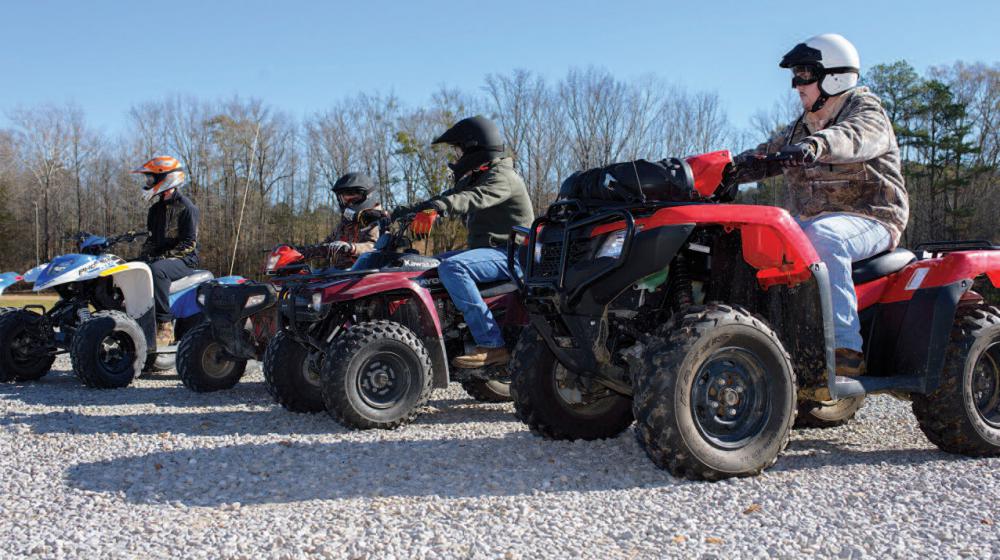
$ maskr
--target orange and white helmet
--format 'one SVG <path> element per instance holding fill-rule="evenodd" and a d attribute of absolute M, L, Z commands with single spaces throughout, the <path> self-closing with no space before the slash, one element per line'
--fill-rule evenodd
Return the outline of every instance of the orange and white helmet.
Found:
<path fill-rule="evenodd" d="M 186 183 L 187 177 L 179 160 L 170 156 L 155 156 L 138 168 L 131 171 L 146 175 L 146 181 L 143 187 L 143 199 L 149 201 L 154 197 L 181 186 Z"/>

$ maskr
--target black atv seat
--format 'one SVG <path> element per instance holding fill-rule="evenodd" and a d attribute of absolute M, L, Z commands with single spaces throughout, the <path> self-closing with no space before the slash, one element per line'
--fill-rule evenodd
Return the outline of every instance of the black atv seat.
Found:
<path fill-rule="evenodd" d="M 484 298 L 497 296 L 512 292 L 517 291 L 518 287 L 513 281 L 501 281 L 499 282 L 491 282 L 478 285 L 481 296 Z"/>
<path fill-rule="evenodd" d="M 172 282 L 170 285 L 169 292 L 171 294 L 181 291 L 195 285 L 214 278 L 213 274 L 209 271 L 205 270 L 197 270 L 192 274 Z"/>
<path fill-rule="evenodd" d="M 889 275 L 902 269 L 909 264 L 916 260 L 916 256 L 909 250 L 902 248 L 897 248 L 854 263 L 852 269 L 852 277 L 855 285 L 861 284 Z"/>

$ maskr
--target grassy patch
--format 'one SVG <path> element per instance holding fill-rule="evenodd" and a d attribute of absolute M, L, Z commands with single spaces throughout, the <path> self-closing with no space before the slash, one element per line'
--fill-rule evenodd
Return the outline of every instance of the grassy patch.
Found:
<path fill-rule="evenodd" d="M 15 294 L 11 295 L 4 295 L 0 296 L 0 307 L 22 307 L 29 304 L 38 305 L 43 305 L 46 309 L 50 309 L 58 299 L 58 295 Z"/>

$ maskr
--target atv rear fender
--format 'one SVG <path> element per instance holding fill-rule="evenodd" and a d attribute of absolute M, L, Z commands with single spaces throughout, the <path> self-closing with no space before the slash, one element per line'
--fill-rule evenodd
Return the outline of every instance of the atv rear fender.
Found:
<path fill-rule="evenodd" d="M 376 296 L 383 296 L 389 300 L 389 319 L 403 318 L 401 322 L 416 333 L 423 343 L 430 356 L 433 369 L 433 387 L 438 388 L 446 388 L 450 380 L 449 368 L 440 319 L 432 297 L 427 289 L 419 284 L 421 272 L 414 272 L 410 274 L 394 272 L 370 274 L 346 281 L 340 281 L 322 288 L 322 303 L 324 307 L 341 303 L 358 301 Z M 408 308 L 416 310 L 417 320 L 408 319 L 404 310 Z"/>

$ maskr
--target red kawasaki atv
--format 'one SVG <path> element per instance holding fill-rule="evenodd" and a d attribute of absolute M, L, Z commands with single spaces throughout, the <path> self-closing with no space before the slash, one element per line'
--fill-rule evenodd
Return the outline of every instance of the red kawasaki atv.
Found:
<path fill-rule="evenodd" d="M 524 330 L 512 356 L 512 392 L 518 417 L 543 436 L 559 439 L 591 439 L 615 436 L 636 420 L 638 439 L 654 463 L 677 476 L 711 480 L 756 474 L 774 463 L 786 445 L 798 410 L 831 409 L 833 417 L 856 405 L 836 406 L 869 393 L 888 393 L 911 400 L 913 412 L 926 436 L 942 450 L 972 456 L 1000 456 L 1000 311 L 972 289 L 978 280 L 1000 286 L 1000 249 L 987 242 L 944 242 L 891 251 L 854 264 L 854 279 L 858 296 L 868 374 L 853 378 L 835 376 L 832 314 L 827 271 L 794 218 L 780 208 L 729 204 L 737 189 L 721 180 L 732 161 L 727 151 L 682 160 L 636 161 L 578 173 L 564 183 L 559 200 L 529 228 L 516 231 L 529 240 L 524 279 L 519 286 L 532 325 Z"/>
<path fill-rule="evenodd" d="M 277 288 L 284 277 L 308 276 L 316 281 L 326 273 L 341 272 L 330 268 L 312 268 L 304 256 L 318 246 L 296 247 L 280 245 L 268 253 L 263 272 L 276 280 L 272 283 L 250 282 L 231 284 L 208 282 L 199 287 L 197 298 L 202 307 L 205 321 L 187 333 L 179 344 L 176 367 L 182 383 L 192 391 L 207 392 L 231 388 L 242 378 L 248 360 L 261 360 L 270 339 L 275 335 L 277 312 Z"/>
<path fill-rule="evenodd" d="M 407 233 L 413 216 L 393 222 L 383 218 L 380 237 L 373 251 L 362 255 L 351 270 L 327 275 L 317 279 L 309 275 L 285 279 L 278 294 L 279 330 L 268 346 L 263 365 L 266 383 L 278 402 L 291 411 L 313 412 L 325 409 L 340 423 L 350 428 L 394 428 L 412 420 L 428 399 L 433 388 L 445 388 L 450 381 L 459 381 L 467 392 L 479 401 L 500 402 L 509 400 L 509 376 L 506 366 L 469 370 L 450 369 L 450 359 L 474 347 L 470 332 L 437 275 L 438 258 L 417 254 Z M 512 347 L 527 319 L 513 282 L 502 282 L 480 286 L 482 295 Z"/>

